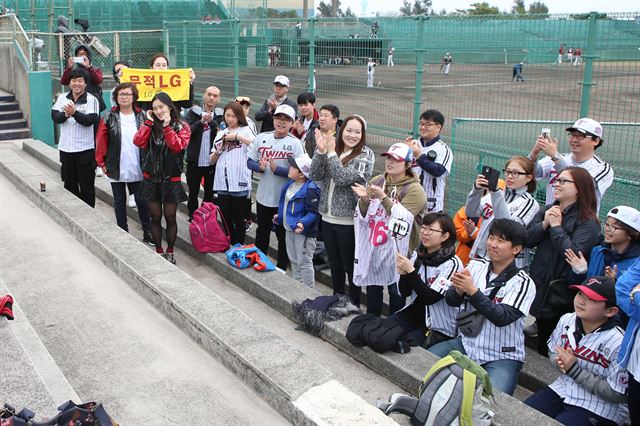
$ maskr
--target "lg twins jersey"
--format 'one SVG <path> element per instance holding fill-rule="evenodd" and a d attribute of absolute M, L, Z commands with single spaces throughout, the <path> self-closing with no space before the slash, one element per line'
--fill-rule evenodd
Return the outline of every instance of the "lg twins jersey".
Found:
<path fill-rule="evenodd" d="M 479 335 L 475 337 L 462 336 L 463 347 L 468 356 L 480 365 L 493 361 L 507 359 L 523 362 L 525 357 L 524 342 L 524 321 L 528 314 L 536 293 L 535 284 L 525 271 L 521 270 L 511 277 L 497 293 L 492 303 L 509 305 L 519 310 L 524 315 L 510 324 L 500 327 L 486 319 Z M 467 267 L 479 291 L 488 297 L 495 286 L 491 283 L 489 271 L 491 264 L 487 259 L 472 259 Z M 461 306 L 469 311 L 475 310 L 469 302 Z"/>
<path fill-rule="evenodd" d="M 451 149 L 442 140 L 438 140 L 431 145 L 422 148 L 422 154 L 426 154 L 430 151 L 436 152 L 435 162 L 442 165 L 446 169 L 445 173 L 438 177 L 433 176 L 424 170 L 414 161 L 412 164 L 412 171 L 419 177 L 426 194 L 427 201 L 426 205 L 427 213 L 433 213 L 442 211 L 444 206 L 444 196 L 446 180 L 451 171 L 453 159 L 453 155 Z"/>
<path fill-rule="evenodd" d="M 370 203 L 365 216 L 361 215 L 360 208 L 356 207 L 354 222 L 354 227 L 356 239 L 355 246 L 354 269 L 353 281 L 357 286 L 380 285 L 396 284 L 400 278 L 395 266 L 395 256 L 396 250 L 405 255 L 408 251 L 409 239 L 414 218 L 413 214 L 397 202 L 391 207 L 391 215 L 388 215 L 380 200 L 374 199 Z M 408 223 L 408 232 L 406 237 L 398 239 L 392 237 L 387 227 L 390 218 L 402 219 Z"/>
<path fill-rule="evenodd" d="M 563 316 L 558 323 L 548 342 L 549 351 L 556 352 L 556 347 L 571 348 L 577 359 L 577 364 L 580 368 L 605 379 L 611 388 L 617 392 L 624 394 L 626 391 L 628 378 L 626 372 L 619 367 L 617 359 L 624 335 L 624 331 L 617 326 L 606 329 L 599 329 L 582 337 L 576 341 L 576 319 L 576 313 L 568 313 Z M 627 404 L 608 402 L 588 391 L 578 384 L 568 375 L 563 374 L 548 387 L 564 399 L 564 403 L 580 407 L 622 425 L 628 414 Z"/>
<path fill-rule="evenodd" d="M 418 271 L 418 274 L 424 283 L 432 289 L 444 296 L 451 285 L 451 276 L 456 272 L 460 272 L 465 268 L 457 255 L 439 265 L 433 266 L 429 266 L 421 265 Z M 425 323 L 427 328 L 444 334 L 451 337 L 455 337 L 457 333 L 456 317 L 460 309 L 459 307 L 453 307 L 447 304 L 444 298 L 431 305 L 425 306 Z M 409 306 L 415 302 L 416 294 L 412 292 L 410 302 L 406 305 Z"/>

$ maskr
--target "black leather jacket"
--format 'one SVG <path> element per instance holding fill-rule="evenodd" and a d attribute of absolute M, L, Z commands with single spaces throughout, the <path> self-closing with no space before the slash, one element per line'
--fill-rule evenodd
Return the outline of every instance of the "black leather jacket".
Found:
<path fill-rule="evenodd" d="M 104 165 L 106 168 L 107 176 L 118 181 L 120 177 L 121 132 L 119 112 L 119 108 L 116 106 L 104 114 L 101 120 L 96 137 L 96 161 L 100 166 Z M 138 130 L 144 122 L 145 116 L 140 108 L 136 108 L 134 112 L 136 117 L 136 126 Z M 141 161 L 145 156 L 145 150 L 141 149 L 140 155 Z"/>

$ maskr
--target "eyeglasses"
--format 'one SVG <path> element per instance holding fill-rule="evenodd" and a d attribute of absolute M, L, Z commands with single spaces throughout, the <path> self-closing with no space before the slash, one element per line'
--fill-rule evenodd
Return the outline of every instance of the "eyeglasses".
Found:
<path fill-rule="evenodd" d="M 515 170 L 506 169 L 502 169 L 502 173 L 503 172 L 505 176 L 519 177 L 524 175 L 525 176 L 530 174 L 528 173 Z"/>
<path fill-rule="evenodd" d="M 119 94 L 118 92 L 118 97 L 131 97 L 134 95 L 131 93 L 124 93 L 120 92 Z"/>
<path fill-rule="evenodd" d="M 439 233 L 445 233 L 443 232 L 445 231 L 436 229 L 429 227 L 424 226 L 420 228 L 420 230 L 421 232 L 426 234 Z"/>
<path fill-rule="evenodd" d="M 604 229 L 607 230 L 612 230 L 614 232 L 618 230 L 622 229 L 624 228 L 618 227 L 617 227 L 608 223 L 605 223 L 604 225 Z"/>
<path fill-rule="evenodd" d="M 569 133 L 568 136 L 571 139 L 583 139 L 587 137 L 587 135 L 581 133 L 575 132 L 571 132 L 573 133 Z"/>
<path fill-rule="evenodd" d="M 427 128 L 435 125 L 439 125 L 439 123 L 429 122 L 420 121 L 419 124 L 420 127 L 427 127 Z"/>
<path fill-rule="evenodd" d="M 565 185 L 567 182 L 574 183 L 574 181 L 569 179 L 563 178 L 559 178 L 555 180 L 554 184 L 558 184 L 561 186 Z"/>

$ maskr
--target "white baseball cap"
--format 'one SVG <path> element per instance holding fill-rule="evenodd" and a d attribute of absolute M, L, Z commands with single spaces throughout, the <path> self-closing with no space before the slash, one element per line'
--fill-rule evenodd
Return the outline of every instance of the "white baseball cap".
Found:
<path fill-rule="evenodd" d="M 288 87 L 290 86 L 290 82 L 288 78 L 286 76 L 282 75 L 277 75 L 275 78 L 273 83 L 276 84 L 276 83 Z"/>
<path fill-rule="evenodd" d="M 388 156 L 393 158 L 398 161 L 402 161 L 411 162 L 413 159 L 413 152 L 411 148 L 405 143 L 395 143 L 389 148 L 387 152 L 383 153 L 382 156 Z"/>
<path fill-rule="evenodd" d="M 286 104 L 282 104 L 278 106 L 277 106 L 273 114 L 274 117 L 279 114 L 283 114 L 289 117 L 292 121 L 295 120 L 296 115 L 294 109 L 290 106 Z"/>
<path fill-rule="evenodd" d="M 602 143 L 603 129 L 602 125 L 598 122 L 592 119 L 588 118 L 580 118 L 570 127 L 566 128 L 566 132 L 571 132 L 576 131 L 585 134 L 599 137 Z"/>
<path fill-rule="evenodd" d="M 617 206 L 610 210 L 607 216 L 615 219 L 629 226 L 640 233 L 640 211 L 634 208 L 627 206 Z"/>
<path fill-rule="evenodd" d="M 287 159 L 290 165 L 295 167 L 299 169 L 303 174 L 307 178 L 309 178 L 310 168 L 312 160 L 306 153 L 295 158 L 292 156 Z"/>

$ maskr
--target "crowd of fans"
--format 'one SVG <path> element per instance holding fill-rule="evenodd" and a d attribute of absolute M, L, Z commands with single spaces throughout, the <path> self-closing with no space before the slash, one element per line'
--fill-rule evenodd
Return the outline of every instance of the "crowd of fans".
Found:
<path fill-rule="evenodd" d="M 69 62 L 64 78 L 71 90 L 59 96 L 52 109 L 52 120 L 60 125 L 61 174 L 65 188 L 93 207 L 96 164 L 112 184 L 116 223 L 127 232 L 126 189 L 134 196 L 143 230 L 143 239 L 174 264 L 178 203 L 187 201 L 190 218 L 198 207 L 201 186 L 205 201 L 217 202 L 229 225 L 232 243 L 244 244 L 251 219 L 252 193 L 256 206 L 256 246 L 267 254 L 272 230 L 277 237 L 277 266 L 307 286 L 315 287 L 314 260 L 328 258 L 334 294 L 346 295 L 354 305 L 360 306 L 362 287 L 366 287 L 368 314 L 382 315 L 384 286 L 389 293 L 389 318 L 399 324 L 414 343 L 442 356 L 456 348 L 487 369 L 494 387 L 512 395 L 525 357 L 525 333 L 537 338 L 538 349 L 561 373 L 560 378 L 524 402 L 565 424 L 621 424 L 629 417 L 640 425 L 640 409 L 631 402 L 640 400 L 640 352 L 637 338 L 640 301 L 635 297 L 640 288 L 640 212 L 631 206 L 619 206 L 609 211 L 603 228 L 597 217 L 601 200 L 613 181 L 613 168 L 594 153 L 603 143 L 603 127 L 593 119 L 581 118 L 567 129 L 569 152 L 560 154 L 558 141 L 543 133 L 533 142 L 529 156 L 513 155 L 499 172 L 488 167 L 471 182 L 467 201 L 453 218 L 444 212 L 445 188 L 455 154 L 440 137 L 446 118 L 434 108 L 420 114 L 419 138 L 392 144 L 379 160 L 367 145 L 367 119 L 355 113 L 342 119 L 337 105 L 326 104 L 317 109 L 314 93 L 301 93 L 295 102 L 289 96 L 290 80 L 282 74 L 273 79 L 273 93 L 250 119 L 251 98 L 242 95 L 220 107 L 221 91 L 213 85 L 203 91 L 201 105 L 194 105 L 192 72 L 190 100 L 175 102 L 161 91 L 148 103 L 139 102 L 136 84 L 120 83 L 112 90 L 112 108 L 101 116 L 101 71 L 92 67 L 88 48 L 82 63 Z M 158 53 L 150 62 L 151 69 L 168 68 L 167 56 Z M 547 201 L 540 205 L 533 193 L 542 185 Z M 118 62 L 112 71 L 117 82 L 127 62 Z M 376 160 L 384 163 L 383 173 L 373 176 Z M 525 321 L 531 314 L 536 319 L 525 331 Z M 163 248 L 162 216 L 167 230 Z M 180 181 L 185 172 L 188 195 Z M 252 189 L 252 176 L 258 178 L 257 188 Z M 261 133 L 256 133 L 256 122 L 261 122 Z"/>

